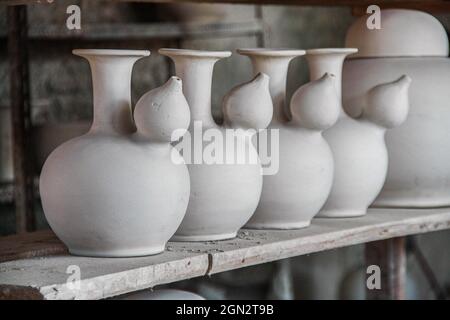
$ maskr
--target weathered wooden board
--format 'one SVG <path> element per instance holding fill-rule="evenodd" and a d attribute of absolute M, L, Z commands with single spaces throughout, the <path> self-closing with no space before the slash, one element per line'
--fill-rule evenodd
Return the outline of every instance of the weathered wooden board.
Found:
<path fill-rule="evenodd" d="M 77 40 L 90 41 L 113 40 L 129 40 L 143 39 L 147 40 L 154 39 L 160 39 L 181 38 L 185 39 L 198 38 L 202 38 L 241 36 L 251 36 L 263 32 L 264 28 L 262 21 L 256 19 L 243 22 L 217 23 L 133 23 L 119 24 L 121 23 L 102 24 L 84 24 L 80 30 L 70 30 L 59 25 L 34 25 L 28 29 L 28 38 L 31 40 Z M 5 37 L 6 33 L 0 30 L 0 38 Z"/>
<path fill-rule="evenodd" d="M 184 242 L 168 244 L 166 252 L 155 256 L 132 258 L 99 258 L 77 257 L 65 254 L 47 257 L 26 259 L 0 263 L 0 298 L 24 296 L 43 299 L 100 299 L 189 278 L 201 276 L 290 257 L 367 242 L 414 234 L 446 229 L 450 229 L 450 208 L 434 209 L 370 209 L 369 214 L 364 217 L 345 219 L 315 219 L 309 228 L 298 230 L 275 231 L 243 230 L 236 239 L 221 241 L 190 243 Z M 79 267 L 81 279 L 78 286 L 67 282 L 71 274 L 66 272 L 71 265 Z"/>
<path fill-rule="evenodd" d="M 0 262 L 15 260 L 38 257 L 60 254 L 64 254 L 68 252 L 66 247 L 55 235 L 51 230 L 43 230 L 34 232 L 3 237 L 0 240 Z"/>
<path fill-rule="evenodd" d="M 406 8 L 430 11 L 446 11 L 450 10 L 450 3 L 445 0 L 107 0 L 110 2 L 138 2 L 161 3 L 184 3 L 188 2 L 195 3 L 210 3 L 249 4 L 272 5 L 285 5 L 308 6 L 338 6 L 361 7 L 366 7 L 370 5 L 376 4 L 383 8 Z M 31 4 L 50 4 L 59 0 L 0 0 L 0 4 L 12 5 Z"/>

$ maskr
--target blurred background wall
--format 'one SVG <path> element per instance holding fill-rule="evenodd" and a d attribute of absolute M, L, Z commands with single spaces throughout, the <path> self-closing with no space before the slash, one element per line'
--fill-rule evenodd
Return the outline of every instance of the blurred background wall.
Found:
<path fill-rule="evenodd" d="M 29 21 L 32 121 L 34 125 L 33 144 L 37 175 L 48 153 L 61 142 L 87 130 L 92 113 L 91 75 L 87 62 L 71 54 L 71 50 L 78 47 L 150 49 L 153 55 L 136 63 L 132 81 L 132 98 L 134 103 L 146 91 L 162 84 L 174 71 L 170 61 L 156 52 L 161 47 L 174 47 L 233 51 L 237 48 L 258 46 L 300 48 L 339 47 L 344 45 L 345 32 L 353 20 L 350 9 L 329 7 L 299 7 L 236 5 L 199 5 L 189 4 L 181 6 L 98 2 L 61 0 L 47 5 L 29 5 L 28 10 Z M 365 273 L 363 266 L 363 246 L 355 246 L 221 274 L 209 278 L 195 279 L 176 285 L 190 288 L 210 298 L 288 298 L 311 299 L 363 298 Z M 0 116 L 1 183 L 5 188 L 11 181 L 9 110 L 9 80 L 6 50 L 6 8 L 0 7 Z M 248 58 L 235 54 L 216 63 L 213 81 L 213 116 L 221 122 L 221 99 L 230 88 L 251 78 L 251 67 Z M 442 286 L 450 284 L 450 252 L 442 243 L 450 244 L 449 231 L 416 237 Z M 434 298 L 433 293 L 413 257 L 408 258 L 408 292 L 409 298 Z M 10 196 L 4 192 L 0 200 L 0 236 L 14 233 L 14 208 Z M 307 81 L 307 68 L 304 58 L 292 61 L 288 79 L 288 98 L 294 90 Z M 82 31 L 88 36 L 83 41 L 66 29 L 66 9 L 72 3 L 81 7 Z M 47 228 L 38 199 L 36 203 L 38 228 Z M 183 32 L 188 36 L 170 36 L 171 29 Z M 447 16 L 438 16 L 447 26 Z"/>

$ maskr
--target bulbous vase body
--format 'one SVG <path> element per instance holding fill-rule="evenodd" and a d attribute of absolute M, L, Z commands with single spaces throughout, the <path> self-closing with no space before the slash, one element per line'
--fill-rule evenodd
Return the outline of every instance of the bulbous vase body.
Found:
<path fill-rule="evenodd" d="M 208 241 L 234 238 L 237 232 L 250 218 L 253 214 L 259 201 L 263 182 L 260 163 L 245 162 L 237 164 L 189 164 L 188 168 L 191 179 L 191 193 L 186 215 L 172 240 L 178 241 Z M 236 140 L 239 140 L 250 153 L 253 159 L 258 159 L 258 152 L 247 136 L 236 135 Z M 225 136 L 224 128 L 217 129 Z"/>
<path fill-rule="evenodd" d="M 293 126 L 284 125 L 280 127 L 270 125 L 269 129 L 279 129 L 279 169 L 276 174 L 264 176 L 263 188 L 259 204 L 255 213 L 245 227 L 251 228 L 262 229 L 296 229 L 309 226 L 312 219 L 319 211 L 327 199 L 332 184 L 334 167 L 333 156 L 329 146 L 320 133 Z"/>
<path fill-rule="evenodd" d="M 254 71 L 267 73 L 271 79 L 271 94 L 274 106 L 274 116 L 268 130 L 278 131 L 279 140 L 269 142 L 278 144 L 277 154 L 272 155 L 272 161 L 278 161 L 278 171 L 264 176 L 263 186 L 261 198 L 255 213 L 246 225 L 247 228 L 266 229 L 294 229 L 308 226 L 325 202 L 330 191 L 333 179 L 334 163 L 330 148 L 322 135 L 322 130 L 332 125 L 337 119 L 340 107 L 331 77 L 328 75 L 318 81 L 312 82 L 303 86 L 293 95 L 290 106 L 293 119 L 288 119 L 285 104 L 287 71 L 289 63 L 292 59 L 305 53 L 303 50 L 246 49 L 238 49 L 239 53 L 249 56 L 252 62 Z"/>
<path fill-rule="evenodd" d="M 78 138 L 71 140 L 57 148 L 46 161 L 41 174 L 40 189 L 44 211 L 51 228 L 68 247 L 70 252 L 75 255 L 115 257 L 148 255 L 164 251 L 165 244 L 176 230 L 184 215 L 189 197 L 189 176 L 185 166 L 172 164 L 170 147 L 160 148 L 138 143 L 126 137 L 89 133 Z"/>
<path fill-rule="evenodd" d="M 172 49 L 161 49 L 160 53 L 169 57 L 174 61 L 177 74 L 184 82 L 183 91 L 188 101 L 191 112 L 191 123 L 188 131 L 192 150 L 190 159 L 186 159 L 191 181 L 191 193 L 186 215 L 172 240 L 177 241 L 207 241 L 227 239 L 235 237 L 238 231 L 254 213 L 260 197 L 262 185 L 262 171 L 256 148 L 252 145 L 251 134 L 245 130 L 265 128 L 270 121 L 271 113 L 271 103 L 268 86 L 268 77 L 261 74 L 250 82 L 234 88 L 224 99 L 224 110 L 225 126 L 220 126 L 215 123 L 211 114 L 211 86 L 214 63 L 221 58 L 229 57 L 231 52 L 219 52 Z M 226 144 L 232 140 L 240 145 L 249 153 L 249 157 L 242 161 L 226 160 L 228 156 L 232 156 L 236 148 L 229 148 Z M 205 154 L 212 154 L 207 151 L 212 142 L 218 142 L 216 152 L 217 158 L 209 161 Z M 227 133 L 237 129 L 242 131 L 234 131 L 233 137 L 227 139 Z M 200 159 L 195 160 L 196 149 L 200 150 Z M 184 136 L 183 143 L 187 142 Z M 183 150 L 183 156 L 187 155 Z"/>
<path fill-rule="evenodd" d="M 177 164 L 172 161 L 173 151 L 169 143 L 155 143 L 142 138 L 142 134 L 134 132 L 130 108 L 130 87 L 132 64 L 139 58 L 150 53 L 145 51 L 117 50 L 77 50 L 73 53 L 86 57 L 89 61 L 93 72 L 94 102 L 94 122 L 88 133 L 63 144 L 53 151 L 44 164 L 40 179 L 40 190 L 44 212 L 48 222 L 55 233 L 68 247 L 70 252 L 76 255 L 110 257 L 122 257 L 147 255 L 162 252 L 166 243 L 176 230 L 184 215 L 189 197 L 189 177 L 187 169 L 183 163 Z M 178 90 L 181 96 L 181 84 Z"/>
<path fill-rule="evenodd" d="M 331 128 L 324 132 L 324 137 L 328 142 L 332 150 L 336 166 L 332 191 L 318 217 L 347 217 L 360 216 L 365 214 L 369 205 L 373 202 L 383 186 L 386 176 L 388 161 L 388 156 L 384 139 L 385 131 L 369 122 L 362 120 L 356 120 L 345 116 L 340 118 L 336 124 Z"/>

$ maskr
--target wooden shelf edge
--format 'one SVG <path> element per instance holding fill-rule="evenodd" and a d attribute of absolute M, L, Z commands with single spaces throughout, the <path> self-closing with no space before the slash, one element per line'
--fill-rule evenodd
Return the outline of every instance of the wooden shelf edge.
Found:
<path fill-rule="evenodd" d="M 275 242 L 264 245 L 258 246 L 221 253 L 212 253 L 213 264 L 209 274 L 213 274 L 240 268 L 235 263 L 240 260 L 246 266 L 250 266 L 273 261 L 340 248 L 354 245 L 400 237 L 450 229 L 450 210 L 444 214 L 432 215 L 424 219 L 423 217 L 410 218 L 405 221 L 390 222 L 382 223 L 371 226 L 362 225 L 356 228 L 351 228 L 344 230 L 334 230 L 326 233 L 314 235 L 306 238 L 295 238 L 284 242 L 281 248 L 277 242 Z M 315 219 L 326 223 L 325 219 Z M 353 218 L 342 220 L 351 221 Z M 373 212 L 380 209 L 372 209 Z"/>
<path fill-rule="evenodd" d="M 42 230 L 33 232 L 15 235 L 0 237 L 0 263 L 3 262 L 44 256 L 62 254 L 66 254 L 68 251 L 66 247 L 56 236 L 51 230 Z"/>
<path fill-rule="evenodd" d="M 237 239 L 195 243 L 179 242 L 168 242 L 167 251 L 159 255 L 136 258 L 96 258 L 78 257 L 62 254 L 41 258 L 31 258 L 0 263 L 0 296 L 20 292 L 36 296 L 36 289 L 43 299 L 100 299 L 190 278 L 212 274 L 276 260 L 374 241 L 427 232 L 450 229 L 450 208 L 435 209 L 370 209 L 368 215 L 359 218 L 339 219 L 314 219 L 312 225 L 308 228 L 297 230 L 264 231 L 260 230 L 241 230 Z M 65 272 L 70 265 L 80 266 L 81 280 L 78 288 L 68 287 L 67 280 L 70 274 Z"/>

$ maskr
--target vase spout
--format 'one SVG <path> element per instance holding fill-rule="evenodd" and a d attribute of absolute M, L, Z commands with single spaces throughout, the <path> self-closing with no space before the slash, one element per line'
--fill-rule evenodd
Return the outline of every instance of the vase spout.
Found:
<path fill-rule="evenodd" d="M 301 127 L 312 130 L 321 131 L 325 130 L 333 126 L 338 119 L 340 107 L 340 103 L 336 94 L 333 75 L 326 73 L 320 78 L 307 83 L 302 86 L 293 94 L 290 105 L 292 116 L 293 114 L 293 122 Z"/>
<path fill-rule="evenodd" d="M 177 141 L 183 136 L 189 124 L 190 115 L 188 104 L 182 92 L 182 82 L 180 78 L 172 76 L 165 84 L 146 93 L 140 98 L 136 104 L 134 112 L 134 117 L 137 128 L 137 134 L 152 142 L 160 142 L 165 143 Z"/>
<path fill-rule="evenodd" d="M 225 96 L 223 106 L 223 112 L 226 124 L 234 128 L 254 129 L 258 131 L 267 127 L 271 121 L 273 110 L 272 100 L 269 91 L 269 76 L 263 73 L 259 73 L 250 81 L 235 87 Z"/>
<path fill-rule="evenodd" d="M 404 75 L 394 81 L 381 84 L 374 87 L 368 91 L 365 98 L 366 104 L 363 110 L 362 116 L 368 120 L 378 125 L 387 129 L 397 127 L 405 121 L 407 117 L 409 109 L 409 102 L 408 95 L 411 78 L 408 76 Z"/>

